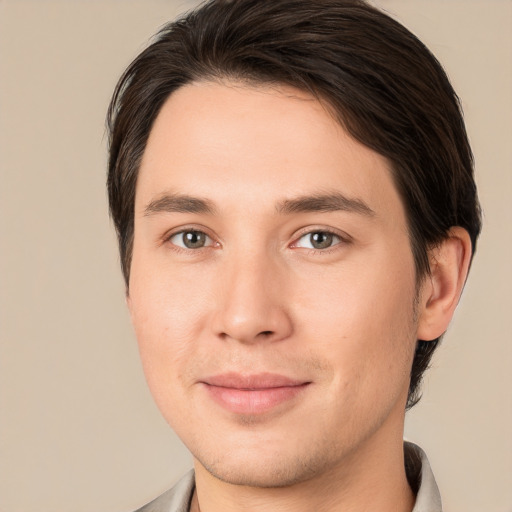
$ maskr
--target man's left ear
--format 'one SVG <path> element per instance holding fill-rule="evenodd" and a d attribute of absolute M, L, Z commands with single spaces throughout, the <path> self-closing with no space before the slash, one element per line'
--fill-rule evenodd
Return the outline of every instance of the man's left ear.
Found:
<path fill-rule="evenodd" d="M 472 246 L 468 232 L 463 227 L 452 227 L 448 233 L 447 238 L 429 252 L 431 274 L 424 279 L 420 295 L 420 304 L 417 339 L 428 341 L 435 339 L 442 335 L 447 329 L 459 300 L 468 272 L 471 258 Z"/>

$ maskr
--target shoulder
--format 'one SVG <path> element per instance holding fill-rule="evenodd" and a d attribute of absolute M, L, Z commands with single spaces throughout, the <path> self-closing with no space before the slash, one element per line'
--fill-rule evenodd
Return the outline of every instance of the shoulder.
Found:
<path fill-rule="evenodd" d="M 188 512 L 195 486 L 194 470 L 192 470 L 183 477 L 175 486 L 147 504 L 137 510 L 136 512 Z"/>

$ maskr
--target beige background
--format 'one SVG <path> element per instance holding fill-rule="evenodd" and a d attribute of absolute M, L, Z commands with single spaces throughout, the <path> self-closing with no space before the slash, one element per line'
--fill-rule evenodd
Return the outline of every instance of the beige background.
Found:
<path fill-rule="evenodd" d="M 185 1 L 129 0 L 94 1 L 0 0 L 0 235 L 1 253 L 0 318 L 1 326 L 0 379 L 0 512 L 130 511 L 167 488 L 190 464 L 189 456 L 160 417 L 146 389 L 123 299 L 123 289 L 113 234 L 108 218 L 104 187 L 105 163 L 104 117 L 110 95 L 120 73 L 160 25 L 194 3 Z M 476 158 L 478 183 L 485 214 L 484 232 L 467 288 L 452 326 L 425 382 L 423 402 L 407 417 L 407 436 L 425 447 L 440 484 L 446 509 L 452 512 L 512 512 L 512 264 L 512 3 L 508 1 L 413 1 L 383 0 L 379 1 L 425 41 L 445 65 L 461 97 Z"/>

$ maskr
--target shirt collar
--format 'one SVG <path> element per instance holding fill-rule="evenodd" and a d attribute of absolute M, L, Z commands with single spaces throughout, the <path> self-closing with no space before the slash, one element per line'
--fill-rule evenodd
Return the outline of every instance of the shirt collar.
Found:
<path fill-rule="evenodd" d="M 442 506 L 440 493 L 433 474 L 430 464 L 424 451 L 418 446 L 409 442 L 404 442 L 405 465 L 406 469 L 407 477 L 411 486 L 416 493 L 416 501 L 412 512 L 442 512 Z"/>

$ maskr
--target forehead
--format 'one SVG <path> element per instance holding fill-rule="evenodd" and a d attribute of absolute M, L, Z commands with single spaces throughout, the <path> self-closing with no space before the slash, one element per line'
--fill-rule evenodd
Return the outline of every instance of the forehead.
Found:
<path fill-rule="evenodd" d="M 372 205 L 373 210 L 401 210 L 401 202 L 393 184 L 387 159 L 354 140 L 319 101 L 310 95 L 291 87 L 281 86 L 250 86 L 238 83 L 218 83 L 203 82 L 187 85 L 177 90 L 167 99 L 153 125 L 142 161 L 137 188 L 136 201 L 138 209 L 159 194 L 175 192 L 204 197 L 211 197 L 223 204 L 233 203 L 237 199 L 247 204 L 308 194 L 336 190 L 350 197 L 359 198 Z"/>

